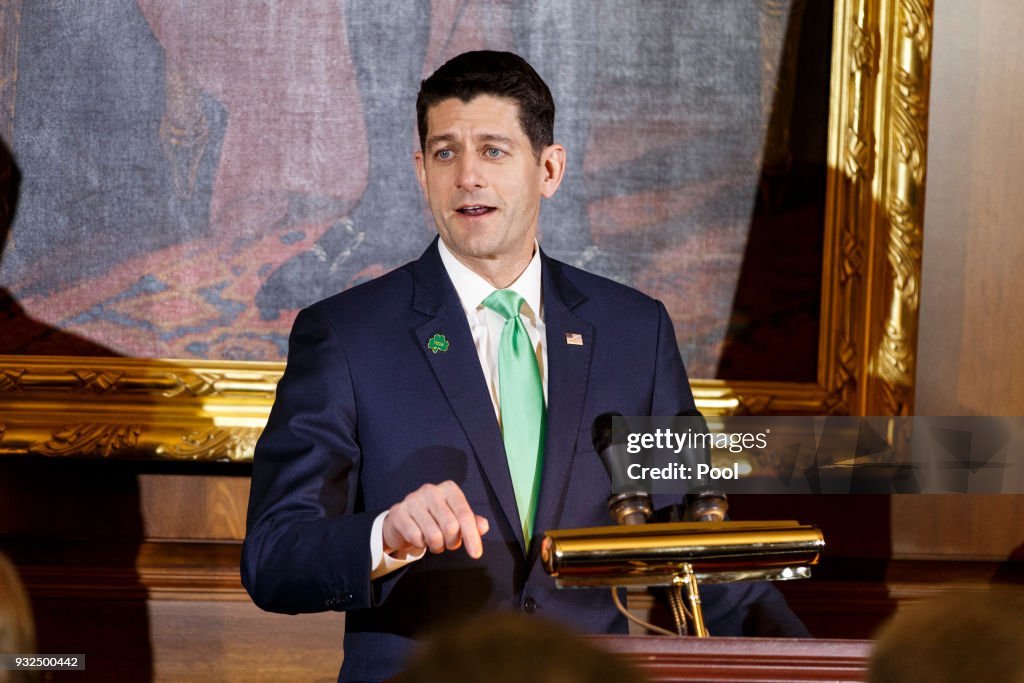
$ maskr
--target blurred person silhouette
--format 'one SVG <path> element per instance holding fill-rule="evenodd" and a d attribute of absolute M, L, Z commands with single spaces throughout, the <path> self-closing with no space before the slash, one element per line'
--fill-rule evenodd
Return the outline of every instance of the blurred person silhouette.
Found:
<path fill-rule="evenodd" d="M 527 681 L 534 683 L 644 683 L 648 679 L 617 655 L 601 650 L 563 627 L 547 620 L 513 613 L 502 613 L 483 616 L 453 624 L 436 632 L 425 640 L 421 648 L 414 653 L 406 670 L 395 679 L 395 683 L 516 683 Z"/>
<path fill-rule="evenodd" d="M 4 554 L 0 552 L 0 654 L 33 654 L 36 647 L 34 622 L 30 600 L 14 565 Z M 40 680 L 37 671 L 16 671 L 0 669 L 0 683 L 26 683 Z"/>
<path fill-rule="evenodd" d="M 1024 590 L 993 589 L 979 593 L 961 591 L 946 594 L 909 607 L 897 614 L 879 630 L 869 666 L 869 683 L 957 683 L 978 681 L 1006 683 L 1024 683 Z"/>

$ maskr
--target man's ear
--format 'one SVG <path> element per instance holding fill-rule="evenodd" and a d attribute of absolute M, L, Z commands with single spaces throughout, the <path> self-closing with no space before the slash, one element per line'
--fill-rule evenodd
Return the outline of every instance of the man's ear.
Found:
<path fill-rule="evenodd" d="M 561 182 L 565 171 L 566 151 L 562 145 L 556 143 L 546 147 L 542 152 L 540 158 L 540 165 L 542 170 L 541 181 L 541 194 L 546 198 L 553 197 Z"/>
<path fill-rule="evenodd" d="M 414 154 L 414 161 L 416 169 L 416 175 L 422 190 L 426 195 L 426 179 L 425 170 L 424 155 L 422 151 L 416 151 Z"/>

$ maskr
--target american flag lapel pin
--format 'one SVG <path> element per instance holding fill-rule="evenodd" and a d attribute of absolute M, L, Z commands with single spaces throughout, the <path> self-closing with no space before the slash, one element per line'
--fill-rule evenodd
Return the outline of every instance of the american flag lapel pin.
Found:
<path fill-rule="evenodd" d="M 583 338 L 580 333 L 572 332 L 565 332 L 565 340 L 567 345 L 579 346 L 583 346 Z"/>

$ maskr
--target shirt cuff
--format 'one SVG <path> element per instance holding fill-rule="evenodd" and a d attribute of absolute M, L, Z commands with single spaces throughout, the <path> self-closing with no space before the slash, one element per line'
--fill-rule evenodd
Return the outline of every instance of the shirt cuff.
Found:
<path fill-rule="evenodd" d="M 378 579 L 422 558 L 425 554 L 425 549 L 419 553 L 403 559 L 398 559 L 384 553 L 383 548 L 383 523 L 390 511 L 384 511 L 376 517 L 372 526 L 370 538 L 371 564 L 371 579 Z"/>

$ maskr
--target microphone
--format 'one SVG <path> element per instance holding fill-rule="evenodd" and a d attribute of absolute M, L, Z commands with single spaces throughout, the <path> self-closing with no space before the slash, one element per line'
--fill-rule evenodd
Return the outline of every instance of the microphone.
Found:
<path fill-rule="evenodd" d="M 638 487 L 635 482 L 622 480 L 629 464 L 629 455 L 624 444 L 614 444 L 613 418 L 622 416 L 618 413 L 606 412 L 596 418 L 592 427 L 593 444 L 611 478 L 612 494 L 608 499 L 608 510 L 618 525 L 645 525 L 653 513 L 653 503 L 649 492 Z M 727 505 L 724 493 L 703 486 L 687 496 L 686 519 L 693 521 L 722 521 Z M 667 600 L 676 625 L 676 633 L 681 636 L 687 634 L 687 615 L 682 594 L 682 585 L 674 583 L 667 592 Z M 706 636 L 697 583 L 688 562 L 684 564 L 688 572 L 688 597 L 696 635 Z M 707 426 L 700 412 L 695 409 L 678 413 L 677 418 L 698 420 L 697 429 L 703 433 L 707 433 Z M 705 443 L 703 448 L 690 448 L 687 457 L 700 457 L 702 462 L 711 462 Z M 613 597 L 619 610 L 630 619 L 629 614 L 621 604 L 617 593 L 613 587 Z M 551 537 L 545 539 L 545 551 L 550 559 L 558 554 L 551 551 Z M 671 631 L 662 631 L 670 635 Z"/>
<path fill-rule="evenodd" d="M 651 515 L 653 508 L 650 493 L 640 488 L 633 481 L 623 479 L 629 464 L 629 455 L 624 444 L 613 444 L 613 418 L 622 416 L 616 412 L 606 412 L 598 416 L 594 421 L 592 428 L 593 445 L 610 477 L 612 485 L 612 492 L 607 503 L 610 515 L 615 522 L 621 525 L 645 524 Z"/>
<path fill-rule="evenodd" d="M 706 482 L 700 482 L 694 492 L 686 494 L 686 509 L 684 517 L 685 521 L 702 522 L 717 522 L 724 521 L 728 508 L 727 494 L 723 491 L 713 488 Z M 684 419 L 690 429 L 704 434 L 708 433 L 707 425 L 702 414 L 696 409 L 678 412 L 676 417 Z M 693 462 L 710 464 L 711 460 L 707 447 L 707 441 L 702 441 L 702 447 L 691 449 L 690 458 Z M 674 431 L 683 431 L 679 429 Z"/>

